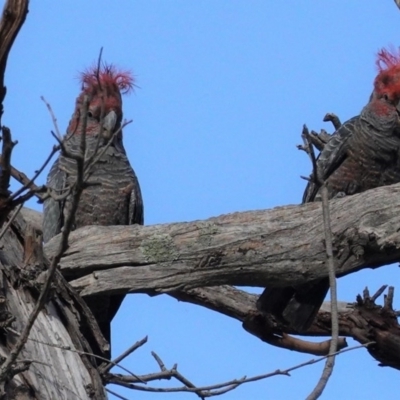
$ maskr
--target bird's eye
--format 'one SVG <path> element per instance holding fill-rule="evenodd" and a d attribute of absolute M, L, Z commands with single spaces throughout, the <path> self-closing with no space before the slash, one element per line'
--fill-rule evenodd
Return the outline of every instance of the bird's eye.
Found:
<path fill-rule="evenodd" d="M 386 94 L 384 94 L 383 97 L 384 100 L 389 101 L 389 96 Z"/>
<path fill-rule="evenodd" d="M 94 117 L 92 112 L 90 110 L 89 112 L 88 110 L 87 115 L 89 118 L 93 118 Z"/>

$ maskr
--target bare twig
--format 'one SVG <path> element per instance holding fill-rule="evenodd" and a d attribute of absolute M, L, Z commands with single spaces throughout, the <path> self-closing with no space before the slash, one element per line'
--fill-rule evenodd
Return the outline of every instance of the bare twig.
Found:
<path fill-rule="evenodd" d="M 388 290 L 388 293 L 386 297 L 385 295 L 384 302 L 384 308 L 392 310 L 393 308 L 394 289 L 394 287 L 392 286 L 390 286 Z"/>
<path fill-rule="evenodd" d="M 42 202 L 44 198 L 44 194 L 41 193 L 45 191 L 45 187 L 39 187 L 34 184 L 31 179 L 28 178 L 27 175 L 17 169 L 11 165 L 11 176 L 20 183 L 26 188 L 32 190 L 35 194 L 36 197 Z"/>
<path fill-rule="evenodd" d="M 26 340 L 41 344 L 51 347 L 57 348 L 65 351 L 69 351 L 80 355 L 84 355 L 96 358 L 102 361 L 108 362 L 109 364 L 110 360 L 104 357 L 97 355 L 93 353 L 83 351 L 72 348 L 69 346 L 64 346 L 59 344 L 46 342 L 37 339 L 29 338 Z M 118 367 L 129 374 L 140 382 L 147 383 L 144 381 L 135 374 L 120 364 L 115 362 L 113 366 Z M 12 333 L 19 337 L 21 337 L 20 333 L 9 327 L 7 327 L 6 330 Z"/>
<path fill-rule="evenodd" d="M 378 297 L 380 297 L 383 292 L 384 292 L 388 285 L 384 285 L 382 286 L 381 287 L 381 288 L 377 290 L 377 291 L 371 298 L 371 299 L 374 303 Z"/>
<path fill-rule="evenodd" d="M 319 362 L 331 356 L 329 355 L 310 360 L 284 370 L 278 369 L 272 372 L 247 378 L 245 377 L 213 385 L 198 387 L 192 387 L 186 384 L 182 387 L 166 388 L 158 388 L 147 386 L 145 387 L 132 382 L 137 382 L 134 377 L 109 374 L 106 382 L 115 384 L 132 389 L 150 392 L 189 392 L 198 394 L 199 396 L 210 397 L 220 395 L 232 390 L 245 383 L 253 382 L 266 379 L 278 375 L 290 376 L 290 372 Z M 175 364 L 171 370 L 165 369 L 158 373 L 140 376 L 140 378 L 147 382 L 154 380 L 165 379 L 169 379 L 173 378 L 178 379 L 178 372 Z M 375 343 L 371 342 L 363 345 L 359 345 L 336 352 L 334 355 L 338 355 L 350 351 L 367 347 Z"/>
<path fill-rule="evenodd" d="M 53 146 L 53 148 L 51 152 L 45 161 L 42 165 L 35 173 L 33 177 L 27 182 L 18 190 L 14 193 L 12 194 L 11 199 L 15 199 L 18 196 L 24 191 L 28 189 L 32 190 L 32 186 L 37 178 L 43 171 L 44 169 L 48 164 L 54 155 L 55 153 L 59 151 L 59 146 Z M 38 188 L 36 189 L 40 190 L 42 189 Z"/>
<path fill-rule="evenodd" d="M 307 400 L 313 400 L 318 398 L 322 393 L 333 371 L 335 360 L 335 356 L 333 355 L 337 349 L 339 334 L 338 312 L 337 303 L 337 292 L 335 268 L 335 261 L 333 253 L 333 243 L 330 219 L 329 207 L 328 190 L 326 184 L 324 183 L 321 188 L 321 193 L 324 224 L 325 244 L 327 259 L 327 263 L 329 274 L 329 279 L 331 298 L 331 316 L 332 338 L 329 351 L 330 355 L 326 360 L 324 369 L 319 381 L 313 390 L 307 398 Z"/>
<path fill-rule="evenodd" d="M 146 343 L 147 343 L 148 338 L 147 336 L 142 339 L 138 341 L 119 356 L 110 362 L 104 367 L 100 368 L 101 375 L 107 372 L 109 372 L 110 369 L 115 366 L 132 353 Z"/>
<path fill-rule="evenodd" d="M 329 275 L 329 279 L 331 298 L 331 316 L 332 338 L 329 352 L 331 355 L 326 360 L 325 366 L 321 376 L 316 386 L 307 398 L 307 400 L 315 400 L 321 395 L 332 373 L 334 365 L 334 358 L 333 353 L 335 353 L 337 349 L 339 333 L 338 313 L 337 302 L 337 293 L 335 267 L 335 261 L 333 253 L 333 242 L 329 206 L 329 196 L 328 189 L 325 182 L 322 179 L 317 168 L 317 164 L 310 137 L 308 130 L 304 124 L 302 135 L 303 139 L 307 141 L 309 152 L 308 151 L 313 167 L 313 176 L 315 183 L 321 186 L 320 190 L 322 202 L 322 207 L 324 227 L 325 243 L 325 247 L 327 259 L 327 264 Z"/>
<path fill-rule="evenodd" d="M 54 128 L 55 128 L 57 138 L 59 142 L 63 142 L 63 138 L 58 127 L 57 120 L 51 106 L 46 100 L 43 95 L 42 97 L 41 95 L 41 99 L 45 104 L 51 116 Z"/>
<path fill-rule="evenodd" d="M 172 372 L 173 370 L 173 377 L 182 383 L 187 387 L 190 388 L 197 389 L 195 385 L 181 374 L 178 372 L 177 368 L 177 364 L 174 364 L 171 370 Z M 168 371 L 164 363 L 158 355 L 153 351 L 152 350 L 151 354 L 154 358 L 159 366 L 160 369 L 162 373 L 168 373 Z M 198 390 L 193 391 L 203 400 L 204 400 L 204 395 Z"/>
<path fill-rule="evenodd" d="M 309 131 L 306 125 L 303 125 L 303 128 L 301 136 L 303 140 L 306 151 L 310 158 L 312 164 L 313 172 L 313 177 L 314 183 L 320 186 L 322 183 L 319 176 L 318 175 L 318 170 L 317 165 L 316 158 Z"/>

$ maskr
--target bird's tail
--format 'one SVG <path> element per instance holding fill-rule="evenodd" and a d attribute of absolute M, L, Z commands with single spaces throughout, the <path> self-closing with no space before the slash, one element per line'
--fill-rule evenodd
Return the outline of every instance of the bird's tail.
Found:
<path fill-rule="evenodd" d="M 257 307 L 259 311 L 271 314 L 287 323 L 292 328 L 298 332 L 303 332 L 307 330 L 312 323 L 322 304 L 329 289 L 329 279 L 324 279 L 320 281 L 295 287 L 275 288 L 270 289 L 266 288 L 257 301 Z"/>

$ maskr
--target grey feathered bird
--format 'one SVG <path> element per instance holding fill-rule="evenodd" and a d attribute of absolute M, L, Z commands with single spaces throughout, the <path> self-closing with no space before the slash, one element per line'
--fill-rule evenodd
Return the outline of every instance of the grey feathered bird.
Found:
<path fill-rule="evenodd" d="M 381 186 L 388 185 L 400 182 L 400 71 L 400 54 L 394 54 L 384 49 L 378 53 L 377 61 L 378 73 L 374 82 L 374 89 L 368 104 L 362 110 L 360 115 L 349 120 L 340 127 L 332 136 L 321 152 L 317 161 L 317 169 L 320 179 L 326 182 L 330 199 L 342 195 L 351 195 Z M 329 289 L 329 283 L 327 279 L 295 287 L 276 288 L 266 289 L 258 300 L 257 306 L 260 310 L 274 315 L 281 318 L 293 328 L 300 332 L 308 329 L 315 317 Z M 315 201 L 320 187 L 314 183 L 308 183 L 303 198 L 303 203 Z"/>
<path fill-rule="evenodd" d="M 84 96 L 88 96 L 89 100 L 86 118 L 86 159 L 96 152 L 97 156 L 102 153 L 107 143 L 112 139 L 112 143 L 90 170 L 88 182 L 94 183 L 83 190 L 74 221 L 74 229 L 89 225 L 114 225 L 143 224 L 143 204 L 139 183 L 126 155 L 122 140 L 122 132 L 115 134 L 121 127 L 122 115 L 122 95 L 133 89 L 134 80 L 130 72 L 120 71 L 111 65 L 104 65 L 98 70 L 96 66 L 81 74 L 82 90 L 76 101 L 76 106 L 68 127 L 64 143 L 67 150 L 73 153 L 78 153 L 83 129 L 83 106 Z M 94 315 L 105 338 L 110 342 L 110 324 L 124 297 L 120 296 L 98 296 L 85 298 Z M 44 243 L 61 231 L 69 209 L 70 197 L 62 201 L 56 201 L 50 197 L 44 204 L 43 231 Z M 75 161 L 60 155 L 53 165 L 47 179 L 47 185 L 58 194 L 65 193 L 66 189 L 76 181 L 76 168 Z M 100 115 L 104 115 L 103 122 Z M 74 276 L 66 279 L 78 278 Z"/>

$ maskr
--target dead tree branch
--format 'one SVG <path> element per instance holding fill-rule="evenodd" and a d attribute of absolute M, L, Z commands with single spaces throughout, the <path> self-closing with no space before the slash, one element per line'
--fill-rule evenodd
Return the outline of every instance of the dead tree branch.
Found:
<path fill-rule="evenodd" d="M 60 264 L 65 273 L 76 276 L 87 274 L 73 283 L 86 295 L 93 293 L 112 293 L 143 292 L 153 295 L 167 292 L 180 300 L 187 301 L 204 306 L 243 321 L 255 311 L 253 296 L 225 286 L 212 288 L 203 286 L 226 284 L 264 286 L 269 282 L 279 286 L 300 285 L 305 279 L 319 279 L 326 276 L 324 243 L 320 239 L 323 235 L 323 225 L 318 204 L 282 207 L 266 211 L 238 213 L 190 223 L 139 227 L 88 227 L 72 233 L 70 246 Z M 333 242 L 337 261 L 337 272 L 339 276 L 369 267 L 377 267 L 399 260 L 400 236 L 398 231 L 400 204 L 398 195 L 400 185 L 394 185 L 331 201 Z M 353 308 L 339 310 L 340 335 L 349 336 L 358 340 L 362 339 L 350 318 L 365 322 L 362 311 Z M 305 335 L 331 335 L 331 314 L 321 310 L 317 320 Z M 366 334 L 369 339 L 379 336 L 375 331 Z M 396 336 L 398 332 L 394 326 L 392 335 Z M 286 333 L 296 333 L 286 329 Z M 51 252 L 51 242 L 48 248 Z"/>
<path fill-rule="evenodd" d="M 243 323 L 246 330 L 257 337 L 262 338 L 266 335 L 271 335 L 271 326 L 257 310 L 256 305 L 257 296 L 226 285 L 211 287 L 199 287 L 190 289 L 190 285 L 179 285 L 187 280 L 183 269 L 169 267 L 169 278 L 163 278 L 153 264 L 151 273 L 146 269 L 146 265 L 142 265 L 141 275 L 137 275 L 138 282 L 134 285 L 135 292 L 143 292 L 153 296 L 162 293 L 171 281 L 175 282 L 175 287 L 186 287 L 182 290 L 170 290 L 169 295 L 179 300 L 202 306 L 235 319 Z M 112 269 L 113 263 L 106 258 L 109 251 L 114 261 L 114 274 L 116 278 L 113 284 L 104 286 L 107 290 L 114 290 L 113 285 L 118 288 L 126 277 L 125 272 L 130 269 L 135 270 L 135 266 L 120 270 L 120 265 L 125 265 L 132 261 L 140 265 L 140 259 L 134 255 L 138 252 L 129 244 L 140 240 L 142 236 L 148 238 L 151 231 L 158 232 L 163 229 L 168 233 L 173 226 L 183 236 L 181 240 L 185 239 L 183 227 L 190 233 L 190 239 L 195 240 L 193 223 L 144 227 L 131 231 L 124 231 L 125 227 L 109 227 L 107 233 L 98 232 L 89 239 L 83 239 L 89 232 L 77 236 L 72 240 L 75 244 L 84 240 L 82 248 L 95 247 L 76 262 L 85 263 L 87 259 L 94 256 L 89 254 L 98 252 L 98 259 L 106 265 L 98 263 L 98 268 L 104 267 Z M 373 246 L 379 253 L 373 259 L 371 253 L 368 259 L 363 261 L 365 266 L 381 258 L 385 253 L 385 249 L 396 249 L 397 225 L 398 205 L 396 193 L 400 188 L 400 184 L 389 187 L 380 188 L 372 191 L 338 200 L 341 204 L 361 198 L 356 203 L 365 208 L 360 211 L 360 219 L 355 225 L 355 231 L 351 230 L 353 235 L 357 230 L 362 220 L 361 226 L 368 232 L 379 232 L 379 236 L 374 236 L 378 242 Z M 395 347 L 394 342 L 400 333 L 396 318 L 396 311 L 381 313 L 384 307 L 376 306 L 372 310 L 356 303 L 338 302 L 339 320 L 339 332 L 341 336 L 351 337 L 363 344 L 376 340 L 384 335 L 390 325 L 390 335 L 386 336 L 387 344 L 383 347 L 388 350 L 390 342 Z M 249 225 L 254 226 L 262 220 L 262 214 L 265 222 L 265 213 L 272 213 L 271 220 L 280 219 L 285 223 L 285 219 L 274 213 L 284 209 L 275 209 L 270 211 L 249 213 L 231 215 L 229 221 L 238 236 L 230 239 L 243 248 L 243 242 L 247 236 L 254 240 L 254 235 L 247 231 L 247 225 L 241 230 L 237 227 L 245 218 Z M 331 336 L 331 322 L 330 303 L 324 303 L 316 319 L 307 332 L 302 332 L 301 336 Z M 388 203 L 393 203 L 393 212 L 383 219 L 367 217 L 365 215 L 373 216 L 381 209 L 377 201 L 372 201 L 377 198 L 384 199 Z M 327 350 L 329 342 L 323 342 L 311 349 L 306 342 L 301 345 L 304 350 L 313 354 L 321 354 L 322 350 Z M 258 231 L 262 231 L 265 235 L 267 249 L 274 258 L 273 245 L 268 240 L 269 230 L 273 230 L 273 226 L 265 224 L 264 228 L 258 227 Z M 333 213 L 334 226 L 339 221 L 354 217 L 354 213 L 346 212 L 347 206 L 334 208 L 341 215 L 340 209 L 344 212 L 343 218 Z M 300 246 L 294 242 L 289 242 L 293 232 L 285 225 L 287 231 L 283 234 L 287 239 L 288 252 L 294 251 Z M 359 249 L 360 242 L 366 246 L 365 235 L 353 236 L 351 244 L 355 249 Z M 382 363 L 388 364 L 388 355 L 384 356 L 386 350 L 376 351 L 372 356 Z M 28 217 L 40 228 L 40 213 L 23 211 Z M 102 237 L 107 237 L 109 242 L 115 237 L 115 243 L 110 243 L 110 247 L 102 252 L 98 251 L 106 245 L 101 241 L 99 245 L 94 244 Z M 400 368 L 400 356 L 389 361 L 393 368 Z M 280 331 L 289 334 L 299 334 L 288 327 L 280 326 Z M 214 274 L 229 275 L 229 268 L 223 271 L 215 269 Z M 312 258 L 315 254 L 312 245 L 308 244 L 311 253 L 309 260 L 305 265 L 312 262 Z M 295 270 L 301 276 L 296 278 L 294 271 L 293 280 L 300 279 L 304 271 L 300 268 Z M 317 205 L 309 204 L 298 208 L 311 210 Z M 71 238 L 86 229 L 98 229 L 92 226 L 72 233 Z M 209 284 L 211 281 L 208 274 L 203 279 L 204 285 Z M 386 297 L 385 308 L 391 303 L 391 295 Z M 372 318 L 378 321 L 372 328 L 369 324 Z M 236 274 L 240 267 L 235 268 L 233 264 L 231 274 Z M 293 216 L 292 206 L 285 210 Z M 197 254 L 198 250 L 193 248 L 192 259 Z M 266 270 L 273 276 L 272 266 Z M 381 208 L 387 213 L 391 206 Z M 203 276 L 198 276 L 194 281 L 201 280 Z M 340 347 L 344 346 L 345 342 L 339 342 Z M 229 240 L 225 230 L 225 241 Z M 390 263 L 394 254 L 390 252 Z M 237 252 L 237 256 L 241 257 L 243 253 Z M 157 291 L 157 284 L 163 289 Z M 192 274 L 199 273 L 194 268 Z M 253 214 L 253 218 L 249 219 L 249 214 Z M 297 226 L 302 224 L 297 220 Z M 303 238 L 308 235 L 298 235 Z M 321 218 L 319 211 L 317 218 Z M 221 219 L 228 219 L 228 215 Z M 149 284 L 154 280 L 154 285 Z M 377 299 L 375 294 L 372 299 Z M 274 262 L 278 263 L 278 257 Z M 378 197 L 376 191 L 380 192 Z M 92 274 L 97 276 L 98 272 Z"/>
<path fill-rule="evenodd" d="M 35 193 L 36 196 L 41 200 L 45 197 L 39 193 L 44 193 L 45 189 L 42 187 L 37 187 L 34 183 L 35 181 L 43 171 L 53 157 L 59 150 L 59 146 L 54 146 L 52 150 L 47 158 L 40 168 L 36 170 L 34 176 L 26 182 L 22 182 L 23 186 L 11 195 L 11 199 L 14 200 L 25 191 L 29 190 Z M 11 167 L 11 176 L 18 172 L 15 168 Z M 24 174 L 19 173 L 19 177 L 27 176 Z"/>
<path fill-rule="evenodd" d="M 111 383 L 135 390 L 159 393 L 169 393 L 184 392 L 195 393 L 201 398 L 217 396 L 233 390 L 243 384 L 262 380 L 280 375 L 290 376 L 291 372 L 319 362 L 327 358 L 327 355 L 316 359 L 312 359 L 287 369 L 278 369 L 273 372 L 250 377 L 246 377 L 212 385 L 201 387 L 197 387 L 190 381 L 185 378 L 182 374 L 178 372 L 176 363 L 171 369 L 167 369 L 159 356 L 152 352 L 152 354 L 160 368 L 161 372 L 140 376 L 140 378 L 146 382 L 163 379 L 169 379 L 174 378 L 182 383 L 185 386 L 169 388 L 160 388 L 138 385 L 135 377 L 113 374 L 109 374 L 107 378 L 108 383 Z M 367 343 L 363 345 L 356 346 L 336 352 L 335 355 L 373 345 L 373 343 Z"/>
<path fill-rule="evenodd" d="M 311 203 L 297 206 L 278 207 L 271 210 L 236 213 L 200 221 L 140 227 L 136 226 L 101 227 L 97 226 L 85 227 L 71 233 L 69 247 L 60 262 L 60 268 L 67 277 L 80 277 L 71 283 L 83 296 L 104 293 L 144 292 L 149 293 L 170 293 L 185 289 L 208 286 L 230 285 L 282 287 L 301 284 L 327 277 L 325 250 L 323 240 L 323 226 L 319 203 Z M 396 230 L 400 222 L 400 185 L 393 185 L 330 201 L 334 250 L 337 255 L 337 277 L 366 268 L 375 268 L 400 260 L 400 233 Z M 45 246 L 48 255 L 55 254 L 56 238 Z"/>
<path fill-rule="evenodd" d="M 148 338 L 146 335 L 146 337 L 137 342 L 125 351 L 119 356 L 113 360 L 103 367 L 99 367 L 101 374 L 104 374 L 108 372 L 115 366 L 128 356 L 135 351 L 140 347 L 147 343 Z"/>
<path fill-rule="evenodd" d="M 73 398 L 90 399 L 88 387 L 95 388 L 95 370 L 85 363 L 85 357 L 74 352 L 61 350 L 61 347 L 74 349 L 87 353 L 93 353 L 90 347 L 80 332 L 80 324 L 90 325 L 80 304 L 79 299 L 57 271 L 56 280 L 52 283 L 51 300 L 47 302 L 45 312 L 39 313 L 27 342 L 24 347 L 24 353 L 20 355 L 11 369 L 11 374 L 19 374 L 14 378 L 0 384 L 1 395 L 7 398 L 18 398 L 20 393 L 32 393 L 25 398 L 61 399 Z M 0 241 L 3 256 L 0 262 L 0 328 L 2 332 L 1 351 L 4 356 L 8 355 L 26 324 L 28 318 L 31 314 L 38 299 L 42 285 L 42 277 L 49 264 L 42 252 L 40 235 L 25 222 L 21 215 L 33 215 L 32 211 L 27 214 L 24 209 L 17 216 Z M 24 360 L 34 360 L 45 361 L 46 365 L 37 362 L 28 369 L 21 372 L 18 368 Z M 46 379 L 36 383 L 39 376 L 46 376 Z M 99 376 L 97 380 L 99 387 L 104 390 Z M 57 344 L 58 348 L 48 346 L 49 342 Z M 99 399 L 106 398 L 99 395 Z"/>
<path fill-rule="evenodd" d="M 6 93 L 6 88 L 4 84 L 4 76 L 6 68 L 8 56 L 15 39 L 26 18 L 28 11 L 28 0 L 7 0 L 4 6 L 2 16 L 0 23 L 0 120 L 3 113 L 3 103 Z"/>
<path fill-rule="evenodd" d="M 2 154 L 0 154 L 0 228 L 4 224 L 7 219 L 9 214 L 15 207 L 24 205 L 22 204 L 35 195 L 44 192 L 44 188 L 33 187 L 33 182 L 43 169 L 44 165 L 39 171 L 37 171 L 34 178 L 28 182 L 28 185 L 25 185 L 14 193 L 12 193 L 8 190 L 11 177 L 13 173 L 13 168 L 11 165 L 11 156 L 13 147 L 18 143 L 13 141 L 12 142 L 11 130 L 4 126 L 1 129 L 3 134 L 2 138 L 3 142 L 2 149 Z M 7 225 L 11 224 L 10 219 Z M 26 193 L 22 194 L 25 190 Z M 2 230 L 2 231 L 4 235 L 4 230 Z"/>

